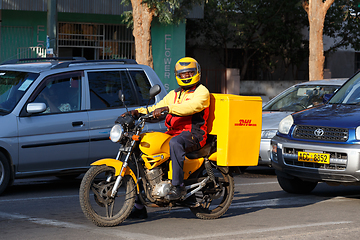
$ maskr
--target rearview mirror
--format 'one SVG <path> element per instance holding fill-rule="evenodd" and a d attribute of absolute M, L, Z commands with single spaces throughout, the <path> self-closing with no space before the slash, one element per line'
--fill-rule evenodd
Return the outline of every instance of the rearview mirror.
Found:
<path fill-rule="evenodd" d="M 118 97 L 121 102 L 124 103 L 124 93 L 123 95 L 122 90 L 119 90 L 118 93 Z"/>
<path fill-rule="evenodd" d="M 149 91 L 150 99 L 154 98 L 155 96 L 161 92 L 161 87 L 157 84 L 152 87 L 151 88 Z"/>
<path fill-rule="evenodd" d="M 327 103 L 334 94 L 324 94 L 323 97 L 323 103 Z"/>

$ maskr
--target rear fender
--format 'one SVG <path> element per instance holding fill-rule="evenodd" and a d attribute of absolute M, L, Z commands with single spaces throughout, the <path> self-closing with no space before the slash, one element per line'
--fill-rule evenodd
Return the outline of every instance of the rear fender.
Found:
<path fill-rule="evenodd" d="M 107 165 L 105 166 L 113 167 L 115 170 L 115 176 L 116 176 L 120 175 L 121 167 L 122 169 L 123 162 L 120 161 L 115 159 L 107 158 L 105 159 L 101 159 L 92 163 L 91 165 L 94 166 Z M 128 166 L 125 171 L 121 174 L 122 178 L 124 175 L 130 175 L 133 179 L 137 187 L 137 191 L 139 194 L 139 187 L 138 185 L 136 176 L 130 167 Z"/>

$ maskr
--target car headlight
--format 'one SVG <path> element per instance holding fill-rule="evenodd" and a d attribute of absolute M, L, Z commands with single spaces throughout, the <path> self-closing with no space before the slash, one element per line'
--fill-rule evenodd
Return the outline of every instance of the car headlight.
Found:
<path fill-rule="evenodd" d="M 359 125 L 356 129 L 356 139 L 359 140 L 360 140 L 360 127 Z"/>
<path fill-rule="evenodd" d="M 119 124 L 117 124 L 113 126 L 110 132 L 110 138 L 112 142 L 117 142 L 121 139 L 123 132 L 123 127 Z"/>
<path fill-rule="evenodd" d="M 274 137 L 276 135 L 277 129 L 271 129 L 267 130 L 262 130 L 261 137 L 263 139 L 270 139 Z"/>
<path fill-rule="evenodd" d="M 279 124 L 279 132 L 283 134 L 288 134 L 292 125 L 293 125 L 293 117 L 290 115 L 288 115 L 288 116 L 281 120 L 281 122 Z"/>

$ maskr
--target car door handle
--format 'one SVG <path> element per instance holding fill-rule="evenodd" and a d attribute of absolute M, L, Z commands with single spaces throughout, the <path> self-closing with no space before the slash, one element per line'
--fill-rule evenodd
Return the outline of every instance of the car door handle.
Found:
<path fill-rule="evenodd" d="M 72 126 L 74 127 L 83 126 L 84 125 L 83 121 L 74 121 L 76 122 L 72 122 Z"/>

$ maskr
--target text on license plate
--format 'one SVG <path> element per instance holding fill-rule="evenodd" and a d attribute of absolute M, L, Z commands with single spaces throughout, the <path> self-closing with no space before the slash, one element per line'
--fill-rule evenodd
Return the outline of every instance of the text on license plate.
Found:
<path fill-rule="evenodd" d="M 330 164 L 330 154 L 325 153 L 321 153 L 303 152 L 298 152 L 298 161 L 307 162 L 319 163 L 326 164 Z"/>

